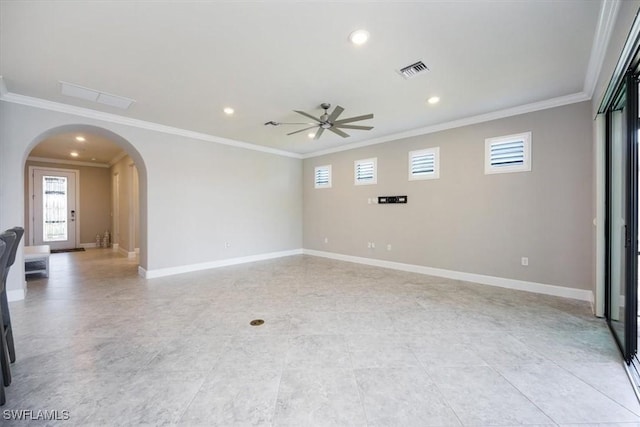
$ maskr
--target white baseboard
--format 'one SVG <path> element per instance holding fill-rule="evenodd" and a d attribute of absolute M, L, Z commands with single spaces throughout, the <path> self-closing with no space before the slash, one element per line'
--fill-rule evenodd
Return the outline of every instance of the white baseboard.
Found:
<path fill-rule="evenodd" d="M 593 293 L 592 291 L 538 283 L 512 279 L 476 274 L 423 266 L 347 255 L 308 249 L 303 249 L 303 254 L 344 261 L 404 271 L 447 278 L 506 288 L 562 297 L 592 302 L 593 300 Z"/>
<path fill-rule="evenodd" d="M 93 248 L 97 248 L 97 246 L 95 242 L 91 243 L 80 243 L 79 247 L 85 248 L 86 249 Z"/>
<path fill-rule="evenodd" d="M 197 271 L 217 268 L 234 265 L 247 263 L 303 254 L 303 249 L 296 249 L 294 250 L 268 253 L 235 258 L 225 259 L 202 263 L 173 267 L 156 269 L 152 270 L 146 270 L 141 267 L 138 268 L 139 274 L 143 277 L 149 279 Z"/>
<path fill-rule="evenodd" d="M 128 258 L 135 258 L 137 254 L 137 252 L 133 251 L 132 252 L 128 251 L 123 247 L 122 247 L 118 244 L 116 243 L 112 245 L 112 250 L 117 253 Z"/>
<path fill-rule="evenodd" d="M 9 290 L 7 290 L 7 298 L 8 302 L 23 300 L 25 299 L 26 293 L 26 285 L 23 289 Z"/>

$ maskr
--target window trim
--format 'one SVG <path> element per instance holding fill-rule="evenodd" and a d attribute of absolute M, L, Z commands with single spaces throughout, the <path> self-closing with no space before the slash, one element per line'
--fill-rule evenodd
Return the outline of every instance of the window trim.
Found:
<path fill-rule="evenodd" d="M 317 166 L 314 169 L 314 188 L 317 189 L 332 188 L 332 167 L 330 163 L 329 165 L 325 165 Z M 326 184 L 319 184 L 317 181 L 317 174 L 319 169 L 326 169 L 328 173 L 328 183 Z"/>
<path fill-rule="evenodd" d="M 371 158 L 362 159 L 354 161 L 354 185 L 370 185 L 377 184 L 377 157 Z M 359 181 L 357 171 L 359 164 L 365 163 L 369 163 L 369 162 L 373 163 L 373 179 L 366 181 Z"/>
<path fill-rule="evenodd" d="M 520 172 L 527 172 L 531 171 L 531 151 L 532 131 L 503 136 L 494 137 L 485 139 L 485 175 L 490 174 L 494 174 Z M 500 143 L 516 142 L 517 141 L 523 141 L 523 164 L 510 166 L 491 166 L 491 147 L 493 144 Z"/>
<path fill-rule="evenodd" d="M 424 180 L 439 179 L 440 175 L 439 147 L 432 147 L 430 148 L 411 151 L 408 154 L 408 181 Z M 412 173 L 413 158 L 417 156 L 425 155 L 428 154 L 434 154 L 434 171 L 431 173 L 418 175 Z"/>

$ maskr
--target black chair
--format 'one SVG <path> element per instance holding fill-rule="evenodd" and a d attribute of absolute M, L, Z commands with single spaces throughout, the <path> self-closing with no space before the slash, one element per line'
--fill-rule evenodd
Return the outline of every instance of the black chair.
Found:
<path fill-rule="evenodd" d="M 0 362 L 3 379 L 3 383 L 5 387 L 10 385 L 11 379 L 10 360 L 6 340 L 6 335 L 4 329 L 4 321 L 0 323 Z M 0 259 L 0 277 L 4 278 L 10 253 L 12 246 L 17 239 L 16 234 L 12 231 L 4 231 L 0 236 L 0 241 L 3 241 L 5 245 L 5 249 Z M 1 288 L 0 293 L 4 292 L 4 279 L 0 284 Z M 0 311 L 2 310 L 1 303 L 0 305 Z"/>
<path fill-rule="evenodd" d="M 9 273 L 10 267 L 14 264 L 18 247 L 24 232 L 24 228 L 20 227 L 14 227 L 6 231 L 13 231 L 16 235 L 16 239 L 9 251 L 9 255 L 3 278 L 2 290 L 0 293 L 0 308 L 2 312 L 2 317 L 10 361 L 14 363 L 16 359 L 14 343 L 11 320 L 6 290 L 7 282 L 7 278 Z"/>
<path fill-rule="evenodd" d="M 2 380 L 0 383 L 0 406 L 4 405 L 6 402 L 6 398 L 4 388 L 4 380 L 3 369 L 0 369 L 0 380 Z M 6 245 L 4 241 L 0 240 L 0 263 L 3 258 L 6 251 Z M 3 268 L 1 267 L 0 267 L 1 270 Z"/>

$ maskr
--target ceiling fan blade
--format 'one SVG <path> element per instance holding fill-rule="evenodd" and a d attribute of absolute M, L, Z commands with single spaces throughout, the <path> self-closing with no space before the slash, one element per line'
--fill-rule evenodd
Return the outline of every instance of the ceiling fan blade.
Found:
<path fill-rule="evenodd" d="M 371 126 L 366 126 L 350 125 L 336 124 L 333 126 L 339 128 L 343 129 L 347 129 L 366 130 L 370 130 L 374 128 Z"/>
<path fill-rule="evenodd" d="M 344 138 L 350 137 L 349 136 L 347 133 L 343 132 L 340 130 L 334 127 L 331 127 L 327 129 L 329 130 Z"/>
<path fill-rule="evenodd" d="M 287 136 L 303 132 L 310 129 L 315 128 L 318 126 L 316 125 L 309 127 L 299 130 L 286 134 L 289 135 Z"/>
<path fill-rule="evenodd" d="M 305 122 L 278 122 L 278 125 L 317 125 L 317 123 Z"/>
<path fill-rule="evenodd" d="M 338 105 L 335 108 L 331 114 L 328 118 L 328 122 L 333 123 L 344 110 L 344 108 Z"/>
<path fill-rule="evenodd" d="M 324 130 L 324 128 L 320 127 L 319 128 L 314 137 L 314 140 L 318 140 L 322 134 Z"/>
<path fill-rule="evenodd" d="M 321 123 L 321 121 L 320 119 L 313 116 L 303 111 L 297 110 L 295 110 L 293 111 L 304 116 L 312 119 L 319 123 Z"/>
<path fill-rule="evenodd" d="M 371 113 L 372 114 L 368 114 L 340 120 L 334 122 L 334 124 L 339 124 L 350 123 L 356 121 L 371 119 L 375 116 Z"/>

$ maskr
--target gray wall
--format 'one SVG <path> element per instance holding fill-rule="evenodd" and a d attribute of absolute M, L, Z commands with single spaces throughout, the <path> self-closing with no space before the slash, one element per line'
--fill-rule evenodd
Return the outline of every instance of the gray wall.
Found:
<path fill-rule="evenodd" d="M 71 131 L 80 129 L 107 137 L 122 146 L 133 159 L 138 167 L 140 183 L 140 265 L 147 270 L 179 267 L 239 257 L 299 249 L 302 245 L 302 163 L 299 159 L 261 152 L 84 117 L 0 101 L 0 229 L 24 224 L 24 169 L 27 156 L 33 147 L 52 131 Z M 24 280 L 21 250 L 15 264 L 21 268 L 12 269 L 7 289 L 14 291 L 22 291 Z M 231 242 L 231 247 L 225 249 L 224 242 Z"/>
<path fill-rule="evenodd" d="M 592 290 L 592 123 L 590 102 L 584 102 L 440 132 L 307 159 L 304 164 L 304 248 L 418 265 L 588 290 Z M 484 175 L 484 138 L 520 133 L 532 131 L 532 172 Z M 440 147 L 440 180 L 408 181 L 408 151 L 436 146 Z M 378 157 L 378 185 L 353 185 L 353 161 L 370 157 Z M 313 180 L 314 167 L 331 163 L 333 171 L 333 187 L 329 189 L 314 189 Z M 405 205 L 368 205 L 368 198 L 384 195 L 406 195 L 410 202 Z M 523 256 L 529 257 L 529 267 L 520 266 Z M 376 250 L 367 249 L 367 242 L 376 242 Z M 388 244 L 392 245 L 392 251 L 385 250 Z"/>

